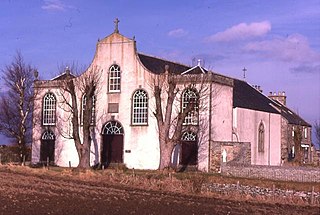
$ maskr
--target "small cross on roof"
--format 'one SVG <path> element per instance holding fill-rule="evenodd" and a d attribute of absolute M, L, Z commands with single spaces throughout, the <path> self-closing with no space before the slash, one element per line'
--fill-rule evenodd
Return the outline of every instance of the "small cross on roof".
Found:
<path fill-rule="evenodd" d="M 114 31 L 115 33 L 119 33 L 118 24 L 120 22 L 118 18 L 117 17 L 114 21 L 115 25 L 115 30 Z"/>

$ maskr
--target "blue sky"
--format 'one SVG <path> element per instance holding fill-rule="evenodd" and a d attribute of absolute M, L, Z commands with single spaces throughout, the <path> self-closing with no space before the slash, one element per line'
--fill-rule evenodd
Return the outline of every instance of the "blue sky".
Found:
<path fill-rule="evenodd" d="M 120 33 L 126 36 L 136 38 L 138 51 L 190 65 L 193 59 L 201 58 L 206 66 L 216 72 L 237 78 L 243 78 L 242 68 L 247 67 L 246 80 L 251 84 L 260 85 L 266 95 L 271 91 L 286 91 L 288 107 L 297 112 L 311 124 L 320 119 L 320 0 L 297 1 L 293 0 L 240 1 L 188 0 L 179 1 L 165 0 L 161 1 L 97 0 L 88 1 L 84 0 L 0 0 L 0 69 L 10 63 L 17 50 L 21 51 L 26 61 L 37 67 L 42 78 L 49 79 L 56 75 L 58 65 L 75 61 L 81 64 L 89 65 L 93 57 L 97 40 L 106 36 L 113 32 L 114 26 L 113 22 L 116 17 L 120 19 L 119 27 Z"/>

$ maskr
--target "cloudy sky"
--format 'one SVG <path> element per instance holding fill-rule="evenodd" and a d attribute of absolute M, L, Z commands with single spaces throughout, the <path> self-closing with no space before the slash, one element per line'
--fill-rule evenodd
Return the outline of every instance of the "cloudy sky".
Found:
<path fill-rule="evenodd" d="M 299 114 L 311 124 L 320 119 L 320 0 L 281 0 L 247 0 L 243 1 L 233 0 L 185 0 L 181 1 L 163 0 L 154 1 L 106 0 L 28 0 L 0 0 L 0 69 L 10 63 L 17 50 L 21 51 L 26 61 L 37 67 L 41 76 L 47 79 L 52 78 L 57 72 L 57 68 L 59 64 L 75 61 L 81 64 L 89 65 L 93 57 L 97 40 L 106 36 L 113 32 L 114 26 L 113 22 L 116 17 L 120 19 L 119 27 L 120 33 L 131 38 L 135 36 L 139 52 L 157 56 L 190 65 L 193 59 L 201 59 L 205 66 L 219 73 L 241 79 L 243 75 L 242 68 L 247 67 L 246 79 L 250 84 L 260 85 L 266 95 L 271 91 L 285 91 L 287 95 L 287 103 L 290 108 Z"/>

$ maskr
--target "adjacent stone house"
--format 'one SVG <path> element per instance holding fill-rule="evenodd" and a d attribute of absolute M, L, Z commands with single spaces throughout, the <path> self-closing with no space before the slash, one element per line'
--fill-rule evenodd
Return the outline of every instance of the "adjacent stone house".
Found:
<path fill-rule="evenodd" d="M 274 101 L 275 108 L 281 113 L 281 143 L 282 147 L 281 151 L 282 157 L 283 162 L 298 161 L 295 158 L 298 151 L 301 154 L 298 162 L 305 163 L 313 163 L 312 146 L 311 135 L 312 129 L 311 125 L 308 123 L 297 114 L 286 106 L 286 97 L 285 92 L 273 92 L 275 93 L 270 92 L 268 97 Z"/>

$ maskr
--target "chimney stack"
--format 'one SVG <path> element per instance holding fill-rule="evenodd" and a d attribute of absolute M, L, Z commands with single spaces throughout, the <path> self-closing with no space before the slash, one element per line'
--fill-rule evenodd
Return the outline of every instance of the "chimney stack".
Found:
<path fill-rule="evenodd" d="M 252 85 L 255 89 L 261 93 L 263 92 L 263 91 L 260 85 Z"/>
<path fill-rule="evenodd" d="M 269 96 L 268 96 L 269 98 L 279 102 L 280 103 L 285 106 L 286 106 L 286 95 L 284 91 L 280 92 L 280 90 L 278 93 L 274 92 L 269 92 Z"/>

